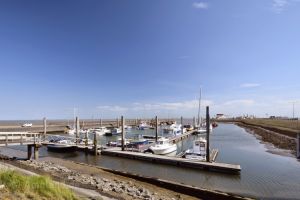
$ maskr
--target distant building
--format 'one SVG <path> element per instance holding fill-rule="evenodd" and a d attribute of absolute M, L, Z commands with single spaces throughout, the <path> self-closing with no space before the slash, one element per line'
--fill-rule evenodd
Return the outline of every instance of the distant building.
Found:
<path fill-rule="evenodd" d="M 223 114 L 216 114 L 216 119 L 226 119 L 227 117 Z"/>

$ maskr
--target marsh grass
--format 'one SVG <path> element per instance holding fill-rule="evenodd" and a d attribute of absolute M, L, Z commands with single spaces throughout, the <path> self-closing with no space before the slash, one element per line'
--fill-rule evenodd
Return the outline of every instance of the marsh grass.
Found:
<path fill-rule="evenodd" d="M 11 192 L 15 194 L 20 193 L 24 195 L 30 199 L 38 199 L 73 200 L 77 199 L 71 190 L 60 184 L 53 182 L 49 177 L 41 176 L 26 176 L 14 171 L 9 170 L 5 171 L 0 171 L 0 184 L 4 184 L 7 189 Z"/>

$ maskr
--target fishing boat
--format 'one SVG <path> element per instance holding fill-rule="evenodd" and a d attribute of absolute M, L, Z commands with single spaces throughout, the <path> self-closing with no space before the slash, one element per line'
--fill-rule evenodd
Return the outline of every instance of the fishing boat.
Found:
<path fill-rule="evenodd" d="M 132 128 L 132 126 L 125 125 L 124 128 L 126 130 L 131 130 Z"/>
<path fill-rule="evenodd" d="M 195 140 L 193 144 L 193 148 L 192 149 L 188 149 L 185 153 L 183 157 L 189 159 L 193 159 L 197 160 L 202 161 L 206 160 L 206 149 L 207 143 L 205 139 L 203 138 L 198 138 L 200 139 Z"/>
<path fill-rule="evenodd" d="M 154 146 L 149 147 L 149 148 L 152 152 L 152 153 L 160 155 L 164 155 L 175 151 L 177 150 L 177 148 L 176 144 L 171 144 L 167 138 L 161 137 L 163 138 L 160 138 Z"/>
<path fill-rule="evenodd" d="M 201 125 L 196 129 L 196 133 L 199 134 L 205 134 L 207 132 L 206 123 L 205 123 Z M 210 134 L 212 132 L 212 128 L 213 128 L 212 124 L 210 124 L 209 127 Z"/>
<path fill-rule="evenodd" d="M 99 127 L 97 128 L 91 129 L 90 132 L 95 133 L 99 136 L 106 135 L 104 134 L 108 133 L 112 131 L 110 130 L 105 127 Z"/>
<path fill-rule="evenodd" d="M 121 128 L 115 128 L 113 129 L 109 132 L 105 133 L 106 136 L 109 136 L 121 134 L 122 132 Z"/>
<path fill-rule="evenodd" d="M 142 122 L 136 127 L 140 130 L 143 130 L 150 129 L 150 124 L 149 126 L 146 122 Z"/>
<path fill-rule="evenodd" d="M 121 147 L 122 145 L 122 138 L 120 138 L 116 141 L 109 141 L 106 145 L 110 147 Z M 126 139 L 125 138 L 124 145 L 127 146 L 130 144 L 130 140 Z"/>
<path fill-rule="evenodd" d="M 137 135 L 139 136 L 135 137 L 130 141 L 129 146 L 130 147 L 137 148 L 137 149 L 145 145 L 148 145 L 150 143 L 149 140 L 150 139 L 146 139 L 142 136 L 144 135 Z"/>
<path fill-rule="evenodd" d="M 52 151 L 63 152 L 67 153 L 70 152 L 74 152 L 76 149 L 77 148 L 74 142 L 70 140 L 66 139 L 61 139 L 59 140 L 54 143 L 48 144 L 47 147 L 48 151 Z"/>
<path fill-rule="evenodd" d="M 174 122 L 174 123 L 164 128 L 163 127 L 163 132 L 167 134 L 171 134 L 176 136 L 177 135 L 181 135 L 182 133 L 182 125 L 180 124 L 176 124 L 176 122 Z M 186 130 L 186 128 L 183 128 L 183 132 L 187 131 Z"/>

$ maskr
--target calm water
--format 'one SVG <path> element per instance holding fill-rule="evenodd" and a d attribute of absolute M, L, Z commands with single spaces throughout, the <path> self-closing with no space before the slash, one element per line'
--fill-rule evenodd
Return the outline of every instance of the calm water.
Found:
<path fill-rule="evenodd" d="M 243 129 L 233 124 L 220 124 L 214 130 L 211 136 L 211 147 L 219 149 L 219 154 L 217 158 L 217 162 L 241 164 L 242 170 L 240 175 L 230 175 L 186 168 L 181 168 L 173 166 L 155 164 L 134 160 L 105 156 L 100 156 L 96 157 L 79 152 L 68 154 L 62 154 L 47 152 L 45 149 L 41 151 L 41 156 L 54 156 L 80 162 L 84 162 L 105 167 L 158 178 L 165 179 L 199 187 L 244 195 L 264 199 L 300 199 L 300 162 L 295 158 L 272 154 L 267 152 L 265 145 L 260 143 L 255 136 L 248 133 Z M 192 140 L 197 136 L 193 136 L 188 139 L 178 144 L 178 152 L 186 149 L 192 146 Z M 154 134 L 154 130 L 147 130 L 145 134 Z M 136 130 L 129 135 L 135 135 L 141 132 Z M 105 143 L 108 139 L 102 136 L 102 143 Z"/>

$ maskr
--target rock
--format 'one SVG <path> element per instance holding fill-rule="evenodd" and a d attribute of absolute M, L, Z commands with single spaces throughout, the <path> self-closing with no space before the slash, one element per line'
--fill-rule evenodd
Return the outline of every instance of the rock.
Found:
<path fill-rule="evenodd" d="M 105 182 L 109 182 L 109 180 L 105 178 L 102 178 L 102 181 Z"/>
<path fill-rule="evenodd" d="M 152 197 L 148 194 L 145 194 L 142 196 L 146 199 L 150 199 Z"/>
<path fill-rule="evenodd" d="M 6 186 L 2 184 L 1 186 L 0 184 L 0 190 L 3 190 L 5 187 Z"/>
<path fill-rule="evenodd" d="M 97 183 L 96 188 L 102 190 L 103 186 L 104 185 L 98 184 Z"/>

